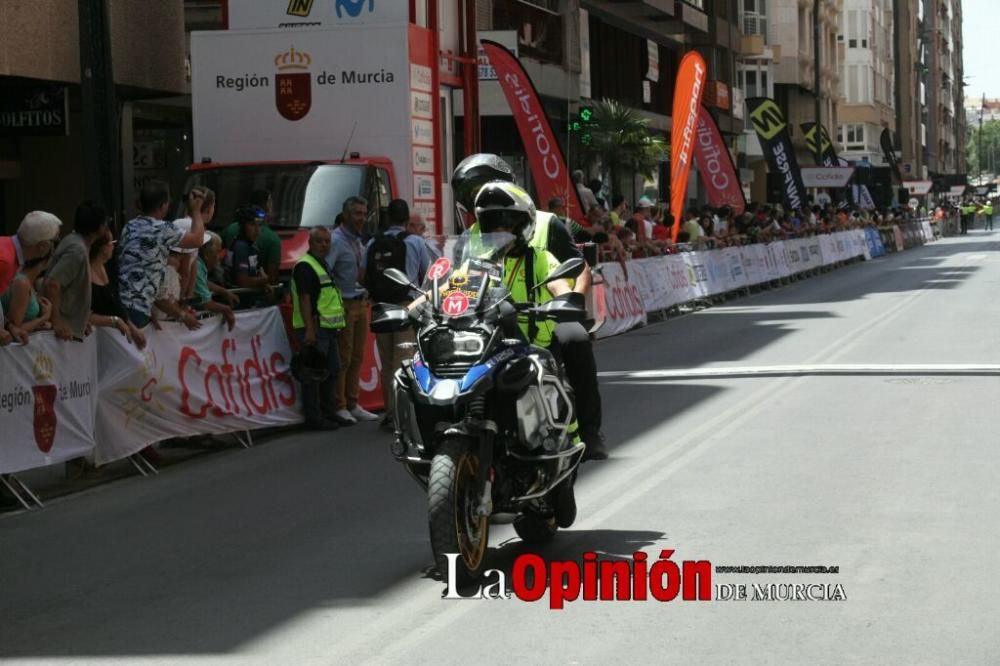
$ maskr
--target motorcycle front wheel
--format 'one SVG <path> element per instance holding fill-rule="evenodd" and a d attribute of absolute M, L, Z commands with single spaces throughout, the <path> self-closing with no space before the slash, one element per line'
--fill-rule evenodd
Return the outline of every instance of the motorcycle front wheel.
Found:
<path fill-rule="evenodd" d="M 445 554 L 456 553 L 456 581 L 458 585 L 468 584 L 480 577 L 484 568 L 489 529 L 488 516 L 477 516 L 480 492 L 477 482 L 478 456 L 475 452 L 475 442 L 467 439 L 452 438 L 443 441 L 432 462 L 428 487 L 428 517 L 432 551 L 439 571 L 444 578 L 448 577 L 448 562 Z"/>

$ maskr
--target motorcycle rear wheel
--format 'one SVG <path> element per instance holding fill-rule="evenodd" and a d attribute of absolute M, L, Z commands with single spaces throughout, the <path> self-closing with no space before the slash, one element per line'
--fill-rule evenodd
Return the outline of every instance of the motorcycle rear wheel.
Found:
<path fill-rule="evenodd" d="M 447 553 L 459 553 L 455 563 L 457 584 L 461 586 L 475 581 L 483 573 L 489 534 L 488 516 L 476 516 L 481 492 L 477 482 L 478 456 L 474 451 L 474 442 L 468 439 L 454 438 L 443 441 L 432 462 L 428 486 L 428 517 L 431 545 L 437 567 L 442 576 L 448 577 Z"/>

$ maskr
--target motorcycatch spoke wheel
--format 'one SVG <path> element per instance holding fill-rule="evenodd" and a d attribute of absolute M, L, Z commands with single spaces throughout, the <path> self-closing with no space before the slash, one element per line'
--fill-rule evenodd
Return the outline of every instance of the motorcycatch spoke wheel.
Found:
<path fill-rule="evenodd" d="M 483 571 L 488 540 L 488 516 L 477 516 L 480 489 L 477 485 L 478 456 L 473 451 L 474 441 L 459 439 L 450 439 L 443 442 L 432 463 L 429 479 L 428 495 L 429 507 L 429 524 L 432 549 L 438 569 L 442 576 L 448 577 L 446 553 L 459 553 L 456 563 L 456 582 L 460 585 L 469 583 L 477 579 Z"/>

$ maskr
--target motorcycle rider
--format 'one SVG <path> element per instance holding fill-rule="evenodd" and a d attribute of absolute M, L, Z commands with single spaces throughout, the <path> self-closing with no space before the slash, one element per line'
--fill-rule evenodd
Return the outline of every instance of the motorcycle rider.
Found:
<path fill-rule="evenodd" d="M 533 242 L 536 216 L 536 208 L 530 196 L 520 187 L 509 181 L 493 181 L 483 185 L 476 196 L 474 207 L 479 233 L 484 236 L 501 232 L 512 233 L 514 240 L 504 253 L 503 283 L 515 303 L 537 302 L 540 306 L 556 297 L 573 292 L 567 280 L 557 280 L 546 284 L 545 288 L 535 289 L 562 263 L 547 250 L 535 246 Z M 533 346 L 551 349 L 555 343 L 556 323 L 545 320 L 538 321 L 526 314 L 518 315 L 518 325 L 523 335 Z M 555 518 L 559 527 L 569 527 L 574 521 L 577 513 L 573 488 L 575 474 L 557 487 L 555 501 Z M 579 442 L 578 422 L 574 421 L 570 426 L 569 433 L 573 442 Z M 552 349 L 554 356 L 560 350 Z"/>
<path fill-rule="evenodd" d="M 556 326 L 552 342 L 553 352 L 562 359 L 567 378 L 575 394 L 581 435 L 587 447 L 583 460 L 602 460 L 608 457 L 601 428 L 602 417 L 601 398 L 592 343 L 586 329 L 579 323 L 563 323 Z M 452 184 L 457 216 L 456 222 L 459 227 L 474 227 L 477 223 L 473 215 L 477 195 L 485 184 L 492 182 L 514 182 L 514 175 L 510 166 L 497 155 L 480 153 L 465 158 L 453 172 Z M 535 210 L 530 246 L 548 251 L 559 262 L 581 256 L 564 224 L 552 213 Z M 592 277 L 589 265 L 575 282 L 572 290 L 584 295 L 591 285 Z"/>

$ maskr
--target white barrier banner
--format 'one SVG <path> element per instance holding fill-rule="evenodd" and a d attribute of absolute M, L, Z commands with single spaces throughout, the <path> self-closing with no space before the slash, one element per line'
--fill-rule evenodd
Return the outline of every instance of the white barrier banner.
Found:
<path fill-rule="evenodd" d="M 929 242 L 934 240 L 934 234 L 930 222 L 926 221 L 922 221 L 921 225 L 923 232 L 925 241 Z"/>
<path fill-rule="evenodd" d="M 173 437 L 212 433 L 219 434 L 302 422 L 298 388 L 290 373 L 291 350 L 278 308 L 269 308 L 236 313 L 236 326 L 230 333 L 219 316 L 204 320 L 201 330 L 189 331 L 178 323 L 164 322 L 162 331 L 147 330 L 147 349 L 139 351 L 120 336 L 102 329 L 99 339 L 100 373 L 100 399 L 97 409 L 95 462 L 102 464 L 124 458 L 156 442 Z"/>
<path fill-rule="evenodd" d="M 604 282 L 594 287 L 597 292 L 596 302 L 598 310 L 598 320 L 603 320 L 603 324 L 597 331 L 597 338 L 608 337 L 646 324 L 646 310 L 640 295 L 638 273 L 641 268 L 633 274 L 632 267 L 638 262 L 632 262 L 627 280 L 620 264 L 604 264 L 602 268 Z"/>
<path fill-rule="evenodd" d="M 94 448 L 94 416 L 98 395 L 97 381 L 98 377 L 95 349 L 97 343 L 93 336 L 82 342 L 58 341 L 50 331 L 31 335 L 28 345 L 11 345 L 0 349 L 0 433 L 0 473 L 13 473 L 57 463 L 89 454 Z"/>
<path fill-rule="evenodd" d="M 607 285 L 595 285 L 597 309 L 606 321 L 598 333 L 598 337 L 607 337 L 645 323 L 645 313 L 665 310 L 676 305 L 762 283 L 780 279 L 858 256 L 870 257 L 864 230 L 852 230 L 827 235 L 715 250 L 698 251 L 630 261 L 627 265 L 628 280 L 619 264 L 601 264 Z"/>

